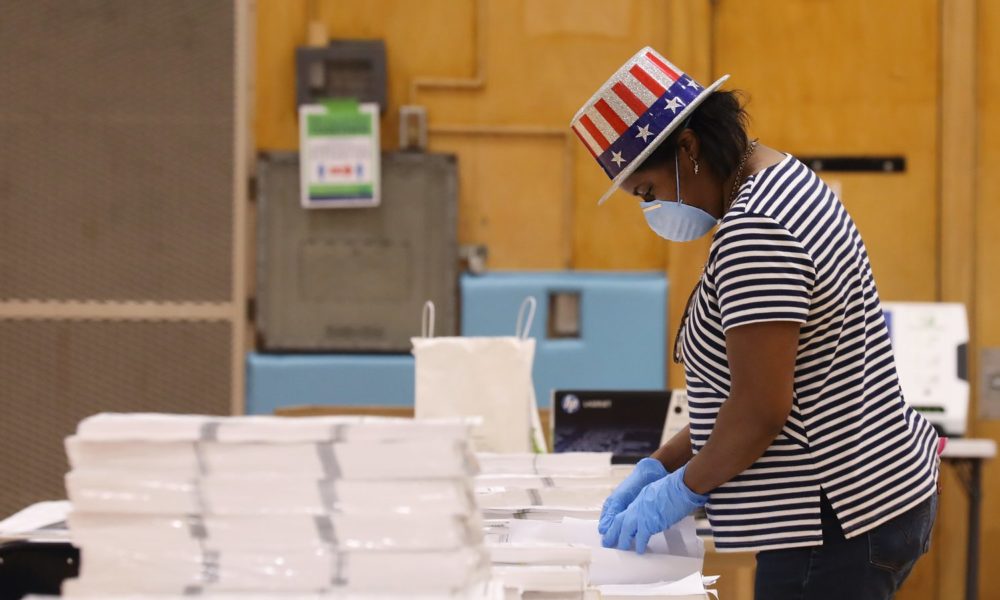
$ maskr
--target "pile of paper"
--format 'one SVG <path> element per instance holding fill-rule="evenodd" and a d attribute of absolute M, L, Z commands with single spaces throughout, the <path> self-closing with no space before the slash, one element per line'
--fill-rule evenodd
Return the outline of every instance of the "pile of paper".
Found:
<path fill-rule="evenodd" d="M 223 592 L 213 593 L 209 592 L 197 595 L 197 600 L 277 600 L 398 600 L 402 597 L 408 600 L 444 600 L 440 594 L 415 591 L 403 594 L 391 592 L 386 593 L 376 592 L 354 592 L 344 589 L 320 594 L 281 593 L 241 593 L 237 595 Z M 501 582 L 491 581 L 475 586 L 466 593 L 446 596 L 446 600 L 509 600 L 506 591 Z M 192 600 L 192 594 L 145 594 L 131 593 L 96 596 L 88 596 L 89 600 Z M 53 596 L 44 596 L 28 595 L 23 600 L 53 600 Z"/>
<path fill-rule="evenodd" d="M 65 524 L 70 508 L 69 501 L 44 501 L 33 504 L 10 516 L 0 521 L 0 545 L 7 541 L 20 540 L 39 542 L 69 542 L 68 531 Z"/>
<path fill-rule="evenodd" d="M 585 487 L 561 487 L 524 488 L 513 486 L 484 487 L 477 484 L 476 493 L 480 506 L 485 509 L 503 509 L 515 507 L 535 506 L 581 508 L 600 507 L 609 494 L 613 491 L 614 486 L 609 485 L 596 484 Z"/>
<path fill-rule="evenodd" d="M 687 598 L 707 598 L 701 577 L 703 545 L 696 533 L 693 517 L 686 519 L 663 534 L 652 538 L 646 555 L 603 548 L 597 529 L 597 521 L 604 501 L 614 488 L 632 469 L 612 466 L 610 453 L 564 453 L 560 454 L 477 454 L 482 473 L 475 479 L 476 500 L 482 511 L 494 578 L 503 582 L 509 598 L 530 598 L 537 597 L 580 600 L 599 597 Z"/>
<path fill-rule="evenodd" d="M 606 585 L 599 586 L 602 600 L 706 600 L 710 598 L 717 599 L 718 595 L 716 591 L 707 587 L 712 585 L 718 580 L 718 576 L 703 576 L 699 573 L 694 573 L 678 581 L 647 584 Z"/>
<path fill-rule="evenodd" d="M 647 553 L 641 556 L 631 551 L 602 548 L 595 520 L 565 519 L 559 523 L 524 520 L 490 521 L 487 526 L 487 547 L 490 552 L 494 578 L 503 581 L 510 598 L 512 591 L 528 599 L 534 594 L 557 594 L 560 599 L 588 599 L 599 589 L 602 597 L 624 598 L 629 597 L 662 598 L 676 600 L 695 598 L 702 600 L 708 597 L 701 574 L 704 548 L 695 531 L 693 519 L 689 517 L 663 534 L 652 538 Z"/>
<path fill-rule="evenodd" d="M 578 452 L 547 454 L 523 453 L 498 454 L 494 453 L 477 453 L 482 475 L 507 475 L 560 476 L 611 477 L 614 471 L 611 462 L 612 453 L 593 453 Z"/>
<path fill-rule="evenodd" d="M 590 585 L 589 576 L 590 554 L 589 548 L 569 545 L 539 542 L 517 543 L 495 541 L 487 544 L 490 554 L 494 579 L 503 583 L 509 599 L 541 597 L 546 599 L 571 600 L 587 600 L 600 598 L 596 588 Z"/>
<path fill-rule="evenodd" d="M 509 599 L 542 597 L 554 600 L 587 600 L 600 597 L 596 588 L 590 585 L 589 569 L 591 556 L 590 549 L 562 543 L 550 543 L 528 540 L 522 543 L 511 543 L 507 533 L 510 521 L 523 519 L 560 522 L 564 517 L 596 518 L 604 500 L 618 482 L 611 466 L 611 454 L 577 453 L 547 454 L 502 454 L 480 453 L 476 455 L 482 471 L 475 481 L 475 495 L 485 520 L 494 580 L 502 581 Z"/>
<path fill-rule="evenodd" d="M 476 498 L 486 519 L 520 519 L 558 521 L 565 517 L 581 519 L 597 519 L 604 500 L 622 478 L 611 466 L 611 453 L 509 454 L 478 453 L 477 458 L 482 472 L 476 479 Z"/>
<path fill-rule="evenodd" d="M 63 594 L 78 597 L 113 594 L 286 593 L 309 594 L 421 594 L 433 597 L 484 597 L 490 575 L 489 557 L 483 545 L 483 524 L 473 494 L 473 478 L 479 468 L 468 444 L 469 423 L 458 420 L 419 421 L 365 417 L 278 418 L 108 414 L 85 419 L 65 442 L 72 469 L 65 479 L 73 509 L 68 520 L 72 540 L 82 551 L 80 578 L 66 582 Z"/>

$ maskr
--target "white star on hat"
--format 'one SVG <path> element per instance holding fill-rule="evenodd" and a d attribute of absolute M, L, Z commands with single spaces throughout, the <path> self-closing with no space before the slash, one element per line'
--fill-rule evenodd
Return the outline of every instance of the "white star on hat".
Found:
<path fill-rule="evenodd" d="M 686 104 L 684 104 L 684 101 L 677 97 L 666 99 L 666 105 L 664 109 L 665 110 L 669 109 L 672 110 L 673 114 L 676 114 L 677 110 Z"/>
<path fill-rule="evenodd" d="M 619 168 L 623 162 L 627 162 L 622 157 L 620 152 L 613 152 L 612 155 L 611 161 L 615 163 Z"/>
<path fill-rule="evenodd" d="M 651 131 L 649 129 L 649 125 L 645 125 L 640 127 L 636 136 L 636 138 L 642 138 L 643 142 L 647 142 L 648 140 L 647 138 L 652 135 Z"/>
<path fill-rule="evenodd" d="M 687 83 L 686 81 L 685 87 L 693 88 L 697 89 L 700 87 L 693 79 L 689 79 Z"/>

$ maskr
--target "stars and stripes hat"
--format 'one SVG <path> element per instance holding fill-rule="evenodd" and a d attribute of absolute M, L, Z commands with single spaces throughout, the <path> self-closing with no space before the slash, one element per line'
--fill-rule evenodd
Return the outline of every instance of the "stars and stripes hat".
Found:
<path fill-rule="evenodd" d="M 598 200 L 598 205 L 603 204 L 618 187 L 691 113 L 695 108 L 728 79 L 726 74 L 707 88 L 700 85 L 650 47 L 645 47 L 625 63 L 583 106 L 572 119 L 571 128 L 612 180 L 611 188 Z"/>

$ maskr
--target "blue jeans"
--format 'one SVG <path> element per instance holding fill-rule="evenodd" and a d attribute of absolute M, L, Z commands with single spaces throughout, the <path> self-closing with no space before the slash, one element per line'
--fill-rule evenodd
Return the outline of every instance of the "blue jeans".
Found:
<path fill-rule="evenodd" d="M 821 498 L 821 516 L 824 542 L 822 546 L 764 551 L 758 553 L 756 559 L 755 600 L 890 600 L 908 575 L 916 562 L 929 548 L 931 533 L 937 510 L 937 493 L 919 505 L 868 532 L 846 540 L 837 519 L 825 496 Z"/>

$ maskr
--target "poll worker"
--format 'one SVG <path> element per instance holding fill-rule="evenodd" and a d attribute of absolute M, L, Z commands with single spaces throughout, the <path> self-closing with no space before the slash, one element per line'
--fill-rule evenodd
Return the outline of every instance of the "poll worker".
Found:
<path fill-rule="evenodd" d="M 903 401 L 889 335 L 865 245 L 850 215 L 831 189 L 803 162 L 747 137 L 747 116 L 738 93 L 720 89 L 728 75 L 705 88 L 648 46 L 629 59 L 581 108 L 570 126 L 612 181 L 598 205 L 620 189 L 638 198 L 638 211 L 655 234 L 680 244 L 713 234 L 707 260 L 677 329 L 673 360 L 684 364 L 691 423 L 649 458 L 644 458 L 605 502 L 599 524 L 605 546 L 644 553 L 650 538 L 704 506 L 718 551 L 756 551 L 755 597 L 761 600 L 890 599 L 929 545 L 937 505 L 938 439 L 933 427 Z"/>

